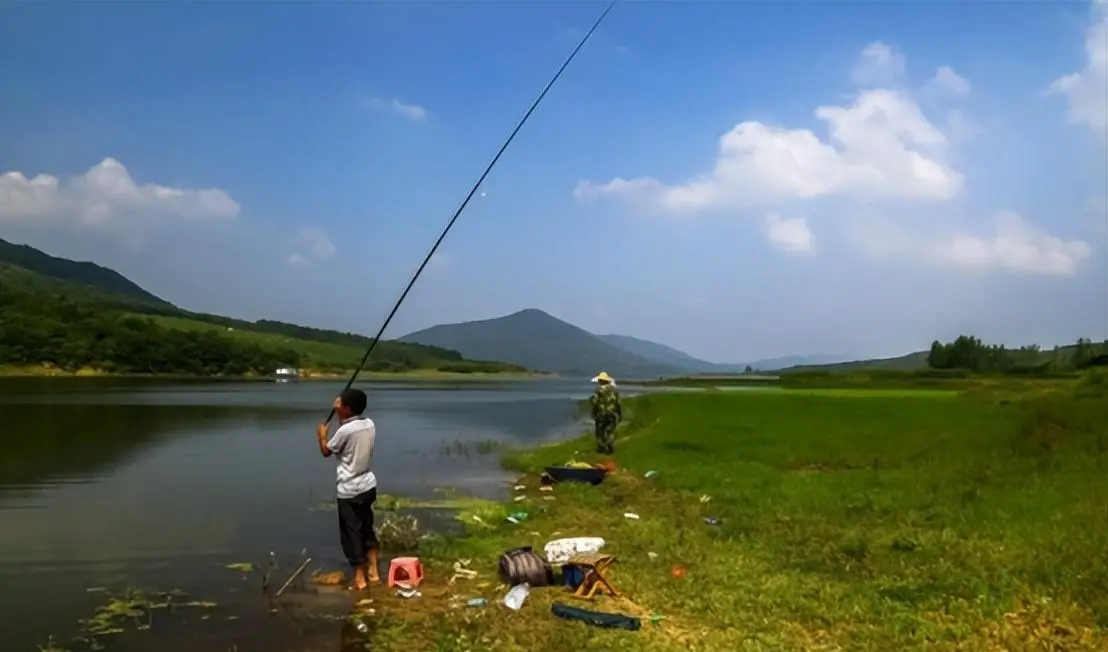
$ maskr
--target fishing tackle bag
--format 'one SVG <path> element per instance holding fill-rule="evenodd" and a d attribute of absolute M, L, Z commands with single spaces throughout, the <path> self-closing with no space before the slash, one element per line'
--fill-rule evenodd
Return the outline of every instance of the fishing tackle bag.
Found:
<path fill-rule="evenodd" d="M 505 552 L 499 559 L 499 574 L 502 581 L 510 586 L 526 583 L 533 587 L 540 587 L 554 585 L 553 571 L 550 565 L 538 554 L 533 551 L 532 547 L 526 546 Z"/>

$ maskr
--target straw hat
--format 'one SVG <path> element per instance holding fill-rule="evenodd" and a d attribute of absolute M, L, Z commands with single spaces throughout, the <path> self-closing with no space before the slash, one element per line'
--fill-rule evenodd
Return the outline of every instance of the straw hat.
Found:
<path fill-rule="evenodd" d="M 591 382 L 598 383 L 596 382 L 611 383 L 615 381 L 607 373 L 602 371 L 596 376 L 591 379 Z"/>

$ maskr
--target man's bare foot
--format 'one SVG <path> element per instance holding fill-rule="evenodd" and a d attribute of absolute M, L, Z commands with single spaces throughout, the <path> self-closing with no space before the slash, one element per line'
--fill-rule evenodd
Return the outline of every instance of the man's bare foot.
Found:
<path fill-rule="evenodd" d="M 379 562 L 378 553 L 376 548 L 372 548 L 369 550 L 367 562 L 365 569 L 366 575 L 370 584 L 380 584 L 381 580 L 379 574 Z"/>

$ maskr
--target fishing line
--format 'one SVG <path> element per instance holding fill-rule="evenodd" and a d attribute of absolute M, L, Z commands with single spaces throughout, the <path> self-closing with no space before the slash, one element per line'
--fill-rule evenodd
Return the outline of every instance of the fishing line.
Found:
<path fill-rule="evenodd" d="M 369 345 L 343 391 L 349 389 L 356 380 L 385 331 L 416 282 L 451 229 L 474 195 L 508 147 L 550 90 L 608 15 L 618 0 L 611 0 L 592 26 L 571 52 L 517 124 L 463 200 L 429 251 L 394 305 Z M 336 409 L 332 408 L 325 423 L 329 423 L 335 414 Z"/>

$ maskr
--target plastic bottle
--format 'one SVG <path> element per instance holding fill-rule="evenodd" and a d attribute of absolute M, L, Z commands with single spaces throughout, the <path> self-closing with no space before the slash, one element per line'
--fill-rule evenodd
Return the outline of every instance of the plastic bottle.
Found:
<path fill-rule="evenodd" d="M 506 606 L 513 610 L 520 610 L 529 594 L 529 583 L 524 583 L 515 586 L 507 593 L 503 601 Z"/>

